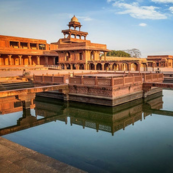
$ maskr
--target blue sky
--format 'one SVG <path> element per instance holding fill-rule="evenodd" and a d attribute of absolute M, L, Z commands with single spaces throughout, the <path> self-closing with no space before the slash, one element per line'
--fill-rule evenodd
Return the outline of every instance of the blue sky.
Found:
<path fill-rule="evenodd" d="M 168 54 L 173 55 L 173 0 L 0 0 L 0 35 L 20 36 L 21 37 L 44 39 L 49 43 L 57 41 L 64 36 L 60 31 L 68 28 L 67 25 L 73 15 L 76 15 L 83 26 L 80 30 L 89 32 L 88 39 L 95 43 L 100 43 L 107 44 L 108 49 L 125 50 L 135 48 L 139 49 L 142 53 L 142 57 L 147 57 L 147 55 L 159 55 Z"/>

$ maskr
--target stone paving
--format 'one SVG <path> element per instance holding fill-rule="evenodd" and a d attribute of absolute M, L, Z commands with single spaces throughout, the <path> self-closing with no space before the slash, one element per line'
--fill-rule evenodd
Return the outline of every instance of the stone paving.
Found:
<path fill-rule="evenodd" d="M 17 144 L 1 137 L 0 138 L 0 173 L 85 173 L 85 172 L 81 170 L 61 162 L 44 155 L 32 150 Z"/>

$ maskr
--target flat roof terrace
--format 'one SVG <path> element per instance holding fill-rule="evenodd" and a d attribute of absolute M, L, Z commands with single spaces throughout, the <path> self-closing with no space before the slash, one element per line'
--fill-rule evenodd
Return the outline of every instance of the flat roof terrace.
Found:
<path fill-rule="evenodd" d="M 113 78 L 117 77 L 121 77 L 127 75 L 125 74 L 114 74 L 106 73 L 102 74 L 98 73 L 99 74 L 86 74 L 74 75 L 77 77 L 78 76 L 82 77 L 80 76 L 87 77 L 99 77 L 108 78 L 112 78 L 113 76 Z"/>

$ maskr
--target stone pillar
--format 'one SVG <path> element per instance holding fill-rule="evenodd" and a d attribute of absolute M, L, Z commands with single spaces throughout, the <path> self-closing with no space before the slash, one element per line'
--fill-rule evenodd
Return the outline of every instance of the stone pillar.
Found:
<path fill-rule="evenodd" d="M 39 50 L 39 44 L 36 44 L 37 50 Z"/>
<path fill-rule="evenodd" d="M 0 65 L 4 64 L 2 63 L 3 59 L 1 57 L 1 53 L 0 56 Z"/>
<path fill-rule="evenodd" d="M 113 70 L 113 64 L 110 64 L 109 68 L 110 66 L 110 70 Z"/>
<path fill-rule="evenodd" d="M 23 109 L 29 109 L 32 102 L 32 99 L 35 99 L 35 93 L 30 93 L 29 95 L 29 93 L 25 95 L 20 95 L 16 97 L 23 102 Z"/>
<path fill-rule="evenodd" d="M 94 70 L 96 70 L 96 68 L 97 64 L 95 62 L 94 64 Z"/>
<path fill-rule="evenodd" d="M 106 61 L 106 52 L 104 52 L 104 61 Z"/>
<path fill-rule="evenodd" d="M 128 63 L 128 71 L 131 71 L 131 63 Z"/>
<path fill-rule="evenodd" d="M 48 58 L 49 57 L 45 56 L 45 65 L 48 65 Z"/>
<path fill-rule="evenodd" d="M 70 64 L 70 69 L 73 70 L 73 64 Z"/>
<path fill-rule="evenodd" d="M 37 56 L 37 65 L 40 65 L 40 56 Z"/>
<path fill-rule="evenodd" d="M 67 68 L 67 64 L 64 64 L 64 70 L 68 69 Z"/>
<path fill-rule="evenodd" d="M 30 49 L 30 43 L 28 43 L 28 49 Z"/>
<path fill-rule="evenodd" d="M 137 71 L 140 71 L 140 64 L 137 64 Z"/>
<path fill-rule="evenodd" d="M 53 65 L 55 65 L 55 61 L 56 57 L 53 57 Z"/>
<path fill-rule="evenodd" d="M 104 67 L 105 63 L 101 63 L 102 67 L 102 70 L 104 70 Z"/>
<path fill-rule="evenodd" d="M 22 55 L 18 55 L 19 59 L 19 65 L 22 65 Z"/>
<path fill-rule="evenodd" d="M 152 71 L 154 71 L 155 63 L 153 61 L 152 66 Z"/>
<path fill-rule="evenodd" d="M 12 65 L 11 59 L 12 55 L 8 55 L 8 65 Z"/>
<path fill-rule="evenodd" d="M 33 56 L 28 56 L 29 61 L 29 65 L 32 65 L 32 62 L 31 59 L 32 61 L 31 57 Z"/>
<path fill-rule="evenodd" d="M 146 71 L 148 71 L 148 65 L 146 63 Z"/>
<path fill-rule="evenodd" d="M 118 70 L 121 71 L 122 69 L 122 64 L 120 62 L 118 65 Z"/>
<path fill-rule="evenodd" d="M 94 62 L 96 58 L 95 57 L 95 51 L 93 51 L 93 60 Z"/>

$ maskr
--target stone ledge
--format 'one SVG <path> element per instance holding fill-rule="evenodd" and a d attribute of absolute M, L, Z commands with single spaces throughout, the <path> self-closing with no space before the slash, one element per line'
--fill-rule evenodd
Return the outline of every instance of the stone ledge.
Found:
<path fill-rule="evenodd" d="M 16 172 L 21 173 L 19 172 L 26 173 L 33 173 L 38 172 L 47 173 L 51 172 L 52 173 L 79 173 L 84 173 L 86 172 L 79 169 L 61 162 L 32 150 L 10 141 L 4 138 L 0 137 L 0 152 L 1 154 L 0 159 L 0 163 L 1 173 L 9 172 L 10 173 Z"/>

